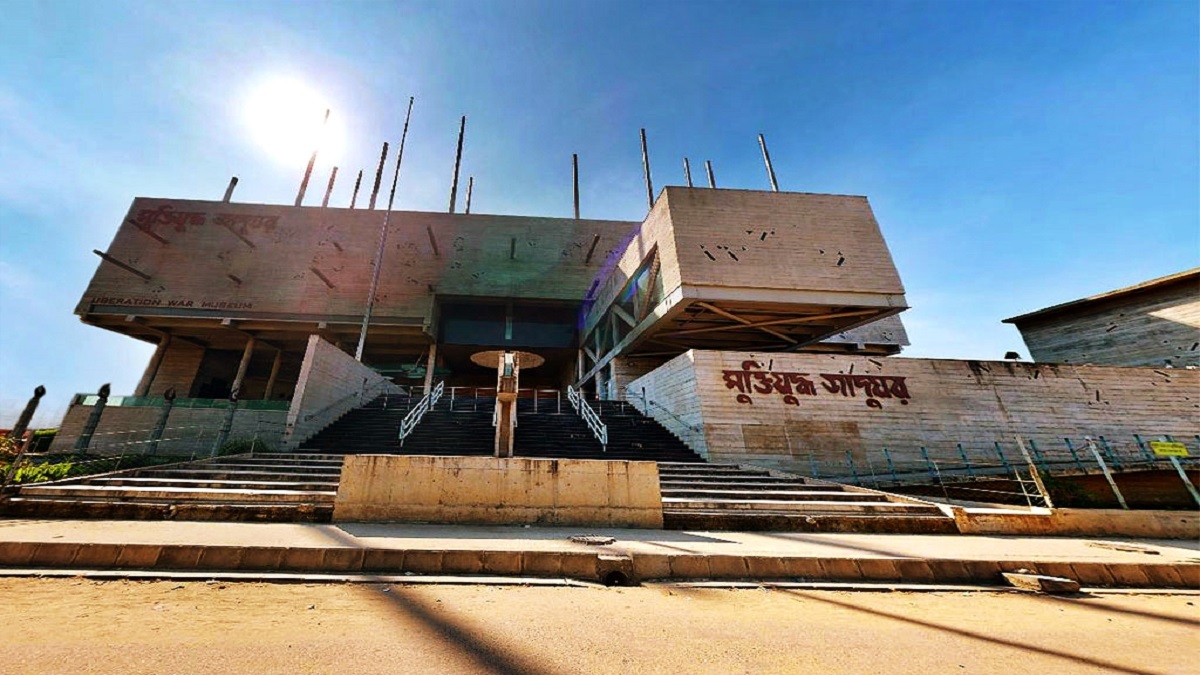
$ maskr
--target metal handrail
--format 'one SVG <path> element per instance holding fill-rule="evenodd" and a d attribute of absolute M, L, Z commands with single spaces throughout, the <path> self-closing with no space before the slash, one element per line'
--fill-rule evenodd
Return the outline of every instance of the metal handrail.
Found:
<path fill-rule="evenodd" d="M 421 420 L 425 414 L 430 409 L 436 404 L 441 397 L 444 391 L 444 380 L 437 384 L 431 392 L 421 399 L 421 400 L 402 420 L 398 437 L 401 445 L 402 446 L 407 436 L 410 435 L 416 426 Z"/>
<path fill-rule="evenodd" d="M 606 451 L 608 438 L 607 427 L 601 420 L 599 416 L 590 406 L 578 390 L 568 385 L 568 399 L 574 409 L 585 422 L 602 445 L 602 450 Z"/>
<path fill-rule="evenodd" d="M 653 405 L 667 414 L 678 422 L 685 428 L 696 433 L 703 433 L 703 427 L 692 425 L 680 417 L 671 410 L 656 401 L 648 399 L 643 386 L 639 397 L 643 404 L 643 409 L 641 412 L 648 417 L 653 417 L 650 411 L 650 406 Z M 627 401 L 629 400 L 627 394 Z"/>

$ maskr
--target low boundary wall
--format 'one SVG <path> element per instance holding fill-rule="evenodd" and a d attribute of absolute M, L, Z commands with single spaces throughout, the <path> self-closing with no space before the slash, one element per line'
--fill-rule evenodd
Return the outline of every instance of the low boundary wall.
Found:
<path fill-rule="evenodd" d="M 525 459 L 521 458 L 349 455 L 345 459 L 334 510 L 334 521 L 390 521 L 459 524 L 526 524 L 658 528 L 663 526 L 662 506 L 657 465 L 653 462 Z"/>

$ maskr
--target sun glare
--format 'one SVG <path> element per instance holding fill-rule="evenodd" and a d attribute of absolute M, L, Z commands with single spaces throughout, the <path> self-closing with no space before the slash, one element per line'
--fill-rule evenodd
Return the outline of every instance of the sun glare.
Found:
<path fill-rule="evenodd" d="M 245 122 L 252 140 L 275 161 L 292 166 L 305 163 L 315 147 L 319 147 L 320 157 L 327 162 L 337 161 L 343 145 L 342 125 L 338 123 L 337 111 L 332 112 L 328 125 L 323 125 L 325 110 L 332 107 L 327 99 L 312 87 L 296 79 L 281 78 L 261 82 L 250 92 L 245 108 Z"/>

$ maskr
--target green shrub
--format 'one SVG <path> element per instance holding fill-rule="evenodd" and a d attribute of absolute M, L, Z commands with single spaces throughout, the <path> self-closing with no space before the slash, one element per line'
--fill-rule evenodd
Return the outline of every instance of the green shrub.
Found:
<path fill-rule="evenodd" d="M 51 429 L 41 429 L 33 432 L 31 444 L 27 451 L 34 453 L 42 453 L 48 451 L 58 432 L 56 427 Z"/>
<path fill-rule="evenodd" d="M 13 482 L 18 484 L 42 482 L 58 480 L 69 477 L 72 473 L 72 469 L 75 465 L 70 462 L 49 464 L 37 464 L 23 463 L 15 472 Z"/>
<path fill-rule="evenodd" d="M 269 452 L 273 449 L 258 438 L 244 438 L 239 438 L 231 439 L 222 445 L 218 453 L 220 455 L 228 455 L 243 454 L 255 452 Z"/>

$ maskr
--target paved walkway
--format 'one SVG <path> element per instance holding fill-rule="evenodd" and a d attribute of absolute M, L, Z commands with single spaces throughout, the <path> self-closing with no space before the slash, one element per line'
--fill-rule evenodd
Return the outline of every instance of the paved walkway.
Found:
<path fill-rule="evenodd" d="M 545 527 L 482 527 L 392 524 L 322 524 L 131 521 L 0 520 L 0 565 L 8 567 L 256 571 L 349 572 L 550 576 L 602 580 L 615 571 L 632 579 L 802 579 L 818 581 L 998 583 L 1000 572 L 1022 568 L 1079 579 L 1084 585 L 1200 588 L 1200 543 L 1175 540 L 879 534 L 753 533 Z M 599 547 L 570 541 L 568 537 L 583 534 L 605 535 L 616 541 Z"/>

